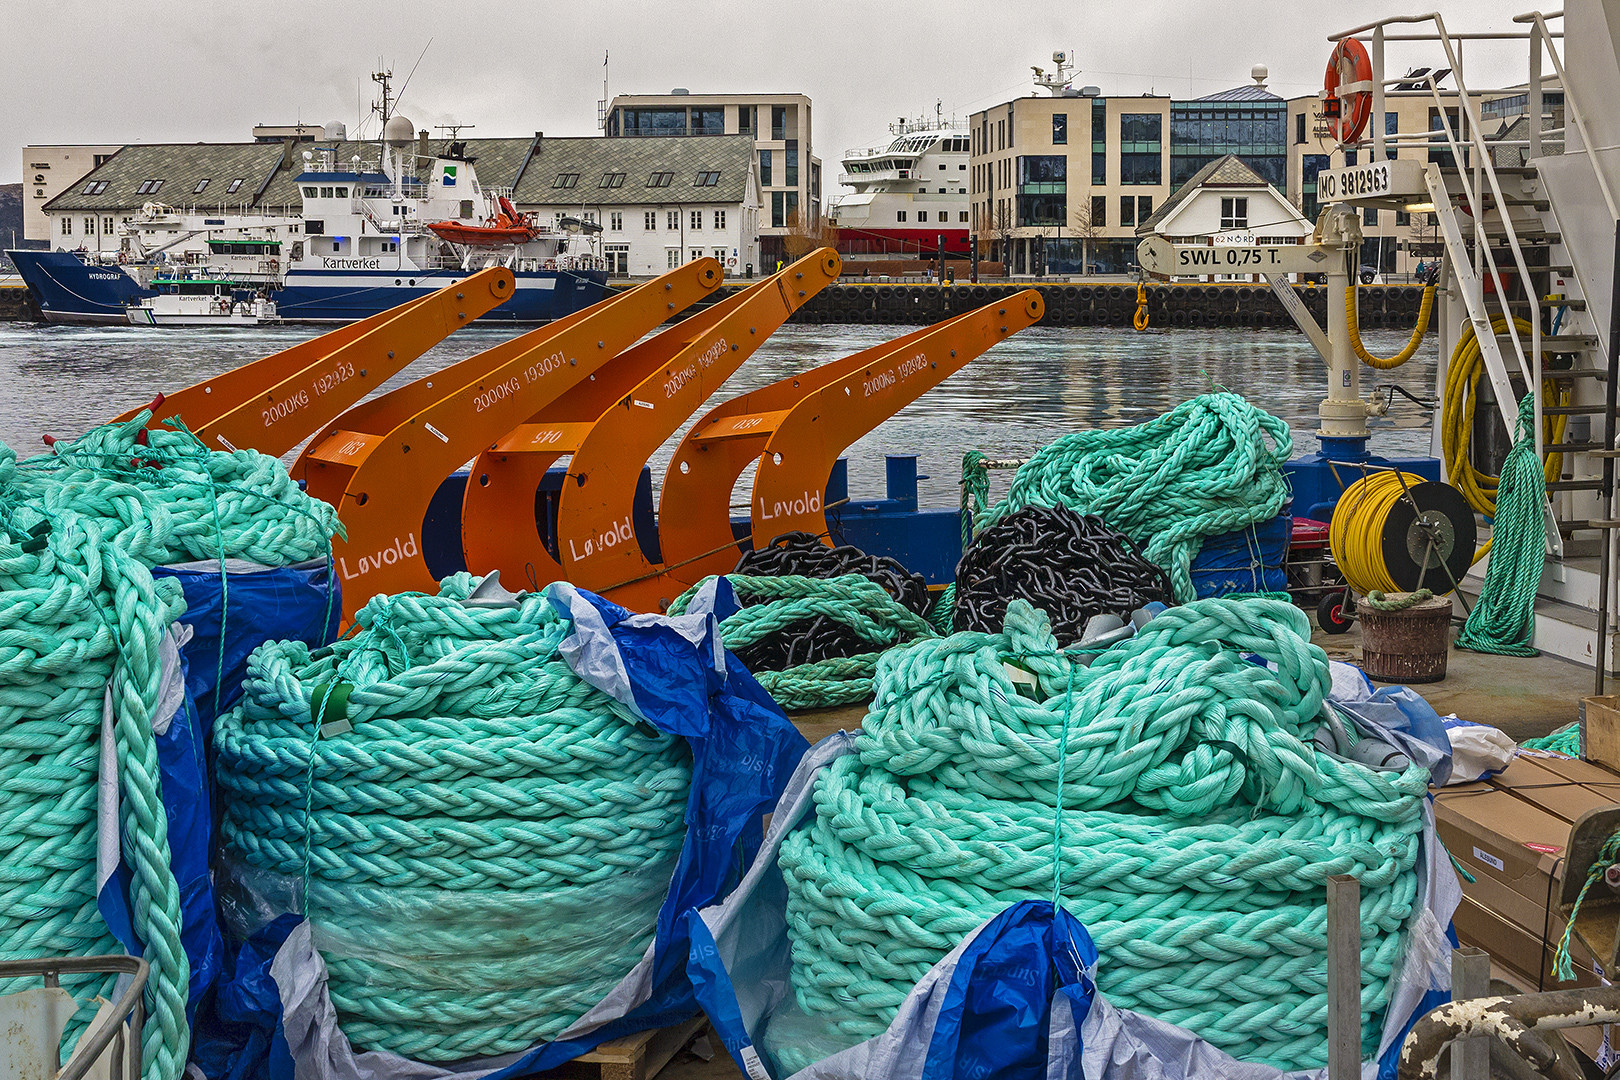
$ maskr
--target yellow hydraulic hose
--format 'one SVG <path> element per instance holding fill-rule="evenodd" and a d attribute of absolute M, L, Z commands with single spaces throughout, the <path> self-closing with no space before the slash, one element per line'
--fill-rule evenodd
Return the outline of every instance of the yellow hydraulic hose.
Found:
<path fill-rule="evenodd" d="M 1147 307 L 1147 291 L 1145 283 L 1138 283 L 1137 304 L 1133 318 L 1133 325 L 1137 331 L 1143 331 L 1147 329 L 1149 324 L 1149 317 Z"/>
<path fill-rule="evenodd" d="M 1389 512 L 1401 499 L 1405 489 L 1425 482 L 1423 477 L 1411 473 L 1376 472 L 1350 485 L 1339 499 L 1330 522 L 1330 547 L 1336 564 L 1351 587 L 1363 595 L 1375 590 L 1387 593 L 1400 591 L 1384 562 L 1383 541 Z"/>
<path fill-rule="evenodd" d="M 1462 493 L 1472 507 L 1481 514 L 1494 517 L 1498 477 L 1480 472 L 1468 457 L 1479 381 L 1484 371 L 1482 353 L 1472 324 L 1465 328 L 1451 357 L 1447 372 L 1442 421 L 1442 445 L 1447 477 Z M 1564 415 L 1543 415 L 1543 440 L 1553 443 L 1562 441 L 1568 418 Z M 1566 406 L 1572 398 L 1568 385 L 1545 379 L 1542 385 L 1543 400 Z M 1562 474 L 1562 453 L 1547 454 L 1544 466 L 1546 479 L 1551 483 Z M 1505 316 L 1498 315 L 1491 322 L 1493 334 L 1506 333 L 1508 323 Z M 1531 325 L 1526 319 L 1514 318 L 1514 324 L 1521 334 L 1530 335 Z"/>
<path fill-rule="evenodd" d="M 1356 355 L 1366 364 L 1377 369 L 1386 370 L 1400 366 L 1413 357 L 1426 333 L 1434 305 L 1436 288 L 1433 284 L 1425 287 L 1417 320 L 1409 341 L 1405 347 L 1393 357 L 1381 358 L 1370 354 L 1363 345 L 1359 332 L 1357 286 L 1352 285 L 1346 288 L 1346 305 L 1349 339 Z"/>

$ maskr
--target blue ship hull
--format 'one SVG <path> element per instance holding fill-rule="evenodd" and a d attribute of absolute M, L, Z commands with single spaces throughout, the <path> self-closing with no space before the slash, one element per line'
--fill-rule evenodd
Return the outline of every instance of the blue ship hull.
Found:
<path fill-rule="evenodd" d="M 8 250 L 7 254 L 32 293 L 45 319 L 50 322 L 127 324 L 125 309 L 133 301 L 156 294 L 153 290 L 144 288 L 119 266 L 89 266 L 70 252 L 33 250 Z"/>
<path fill-rule="evenodd" d="M 465 273 L 449 270 L 415 271 L 333 269 L 289 271 L 283 288 L 272 295 L 285 321 L 352 322 L 408 302 L 466 277 Z M 126 324 L 126 306 L 155 292 L 142 286 L 120 266 L 88 266 L 72 253 L 20 250 L 8 252 L 48 322 Z M 605 272 L 543 271 L 516 271 L 514 296 L 483 317 L 485 322 L 544 323 L 600 302 L 608 293 Z"/>

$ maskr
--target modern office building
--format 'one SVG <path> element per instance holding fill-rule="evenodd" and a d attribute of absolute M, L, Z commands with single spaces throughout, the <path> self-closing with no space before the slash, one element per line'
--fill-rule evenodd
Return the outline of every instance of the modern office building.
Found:
<path fill-rule="evenodd" d="M 1037 74 L 1035 82 L 1052 95 L 1019 97 L 970 117 L 970 222 L 983 254 L 1006 262 L 1011 273 L 1121 273 L 1135 263 L 1136 229 L 1181 186 L 1214 161 L 1233 154 L 1266 181 L 1281 186 L 1287 181 L 1286 101 L 1264 89 L 1265 68 L 1254 69 L 1256 83 L 1195 100 L 1178 101 L 1162 96 L 1104 97 L 1096 87 L 1072 88 L 1060 68 L 1057 80 Z"/>
<path fill-rule="evenodd" d="M 785 236 L 796 228 L 815 227 L 822 218 L 822 180 L 820 159 L 813 155 L 811 100 L 803 94 L 696 94 L 678 88 L 662 95 L 618 95 L 611 101 L 604 119 L 604 134 L 611 138 L 752 135 L 757 153 L 759 244 L 765 270 L 786 257 Z"/>

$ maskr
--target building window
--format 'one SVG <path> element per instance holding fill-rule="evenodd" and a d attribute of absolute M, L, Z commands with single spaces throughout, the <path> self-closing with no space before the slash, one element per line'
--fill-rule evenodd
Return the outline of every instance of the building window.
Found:
<path fill-rule="evenodd" d="M 658 187 L 668 187 L 672 184 L 674 173 L 671 171 L 658 171 L 650 174 L 648 180 L 647 187 L 651 188 Z"/>
<path fill-rule="evenodd" d="M 697 249 L 690 249 L 689 256 L 689 261 L 697 261 L 703 257 L 703 253 L 701 249 Z"/>
<path fill-rule="evenodd" d="M 760 150 L 759 154 L 761 185 L 767 187 L 772 186 L 772 152 L 768 150 Z"/>
<path fill-rule="evenodd" d="M 114 219 L 111 217 L 104 217 L 102 220 L 102 231 L 103 235 L 111 235 L 115 232 Z"/>
<path fill-rule="evenodd" d="M 1138 223 L 1143 223 L 1152 215 L 1154 204 L 1154 198 L 1151 196 L 1137 196 L 1137 217 Z"/>
<path fill-rule="evenodd" d="M 622 231 L 623 227 L 623 216 L 622 212 L 610 212 L 610 229 L 613 231 Z"/>
<path fill-rule="evenodd" d="M 644 211 L 644 229 L 647 231 L 652 231 L 656 229 L 656 211 Z"/>
<path fill-rule="evenodd" d="M 1329 167 L 1329 157 L 1325 155 L 1303 155 L 1301 161 L 1301 206 L 1302 214 L 1309 220 L 1314 222 L 1319 214 L 1319 205 L 1317 197 L 1317 185 L 1319 172 Z"/>
<path fill-rule="evenodd" d="M 925 210 L 919 210 L 917 213 L 917 221 L 920 223 L 926 223 L 928 220 L 928 212 Z"/>
<path fill-rule="evenodd" d="M 1399 130 L 1399 121 L 1398 114 L 1394 112 L 1385 112 L 1385 136 L 1392 136 L 1397 135 Z M 1386 159 L 1395 160 L 1397 156 L 1397 147 L 1386 143 Z"/>
<path fill-rule="evenodd" d="M 799 182 L 799 156 L 797 140 L 786 140 L 784 152 L 784 181 L 786 187 L 797 187 Z"/>
<path fill-rule="evenodd" d="M 576 172 L 559 174 L 555 177 L 553 187 L 555 189 L 569 189 L 574 188 L 577 184 L 580 174 Z"/>
<path fill-rule="evenodd" d="M 1365 207 L 1363 211 L 1363 225 L 1371 227 L 1377 227 L 1379 220 L 1379 214 L 1377 208 L 1371 207 Z"/>
<path fill-rule="evenodd" d="M 1126 195 L 1119 198 L 1120 213 L 1119 225 L 1123 227 L 1134 227 L 1136 223 L 1135 210 L 1135 196 Z"/>
<path fill-rule="evenodd" d="M 1409 212 L 1402 210 L 1395 211 L 1395 225 L 1398 227 L 1409 227 L 1411 216 Z"/>
<path fill-rule="evenodd" d="M 1170 141 L 1169 186 L 1177 190 L 1205 165 L 1229 153 L 1234 154 L 1276 188 L 1288 188 L 1288 105 L 1280 99 L 1268 99 L 1253 101 L 1198 101 L 1173 103 L 1170 108 Z M 1296 117 L 1296 132 L 1303 143 L 1303 128 Z"/>
<path fill-rule="evenodd" d="M 959 223 L 967 223 L 969 220 L 969 215 L 967 211 L 959 211 Z"/>
<path fill-rule="evenodd" d="M 1090 220 L 1087 224 L 1093 229 L 1100 229 L 1107 226 L 1106 197 L 1102 196 L 1093 196 L 1091 200 Z"/>
<path fill-rule="evenodd" d="M 622 118 L 620 129 L 624 136 L 683 136 L 687 134 L 687 110 L 683 107 L 661 107 L 657 108 L 627 108 L 619 110 Z"/>
<path fill-rule="evenodd" d="M 65 216 L 61 220 L 61 229 L 62 235 L 67 236 L 72 235 L 73 231 L 72 226 L 72 218 Z"/>
<path fill-rule="evenodd" d="M 623 172 L 608 172 L 603 174 L 598 187 L 605 188 L 618 188 L 622 187 L 626 174 Z"/>
<path fill-rule="evenodd" d="M 771 106 L 771 140 L 781 140 L 785 139 L 787 108 L 783 106 Z"/>
<path fill-rule="evenodd" d="M 677 248 L 672 248 L 667 250 L 667 267 L 671 269 L 677 268 L 681 262 L 681 251 Z"/>
<path fill-rule="evenodd" d="M 320 197 L 325 198 L 334 198 L 334 187 L 330 186 L 322 186 L 320 189 Z"/>
<path fill-rule="evenodd" d="M 139 185 L 136 194 L 155 194 L 161 187 L 165 181 L 162 179 L 148 179 Z"/>
<path fill-rule="evenodd" d="M 680 229 L 679 211 L 671 210 L 666 212 L 666 228 L 673 231 Z"/>
<path fill-rule="evenodd" d="M 238 191 L 245 181 L 245 178 L 240 177 L 232 179 L 226 190 L 226 194 L 233 194 Z"/>
<path fill-rule="evenodd" d="M 697 173 L 694 180 L 694 186 L 709 187 L 713 187 L 717 186 L 720 176 L 720 172 L 716 171 L 706 171 Z"/>
<path fill-rule="evenodd" d="M 713 227 L 717 232 L 726 229 L 726 219 L 727 215 L 725 210 L 715 210 L 713 213 Z"/>
<path fill-rule="evenodd" d="M 82 195 L 92 195 L 97 193 L 96 189 L 98 181 L 93 180 L 86 183 L 80 193 Z M 35 182 L 38 183 L 43 182 L 43 177 L 36 177 Z"/>
<path fill-rule="evenodd" d="M 1106 185 L 1106 100 L 1098 98 L 1093 100 L 1091 114 L 1092 166 L 1092 185 Z"/>
<path fill-rule="evenodd" d="M 1052 145 L 1067 145 L 1067 113 L 1054 113 L 1052 117 Z"/>
<path fill-rule="evenodd" d="M 691 123 L 690 130 L 692 135 L 724 135 L 724 107 L 693 107 L 691 111 Z"/>
<path fill-rule="evenodd" d="M 738 134 L 751 134 L 754 129 L 754 106 L 738 106 Z"/>
<path fill-rule="evenodd" d="M 1221 202 L 1221 229 L 1248 229 L 1248 201 L 1246 197 L 1222 197 Z"/>
<path fill-rule="evenodd" d="M 692 231 L 699 231 L 702 227 L 702 219 L 703 215 L 701 210 L 691 210 L 689 217 L 689 226 Z"/>
<path fill-rule="evenodd" d="M 210 178 L 204 178 L 199 180 L 193 190 L 193 194 L 200 194 L 206 189 L 210 182 Z"/>
<path fill-rule="evenodd" d="M 908 211 L 900 210 L 896 212 L 896 222 L 906 222 L 908 219 Z"/>
<path fill-rule="evenodd" d="M 1295 144 L 1304 144 L 1306 141 L 1306 128 L 1307 114 L 1303 111 L 1295 116 Z"/>

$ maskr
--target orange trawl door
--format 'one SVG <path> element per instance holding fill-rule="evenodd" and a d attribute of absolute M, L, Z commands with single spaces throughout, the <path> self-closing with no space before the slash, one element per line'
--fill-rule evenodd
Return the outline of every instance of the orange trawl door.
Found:
<path fill-rule="evenodd" d="M 310 492 L 337 506 L 348 539 L 334 542 L 334 556 L 342 584 L 345 617 L 349 619 L 374 594 L 433 589 L 436 584 L 421 554 L 420 531 L 431 497 L 447 476 L 599 368 L 665 319 L 704 297 L 721 283 L 720 263 L 709 258 L 698 260 L 594 306 L 581 318 L 541 327 L 517 339 L 522 348 L 499 347 L 506 361 L 469 383 L 453 389 L 384 433 L 346 430 L 341 421 L 321 445 L 305 455 L 305 474 Z"/>

